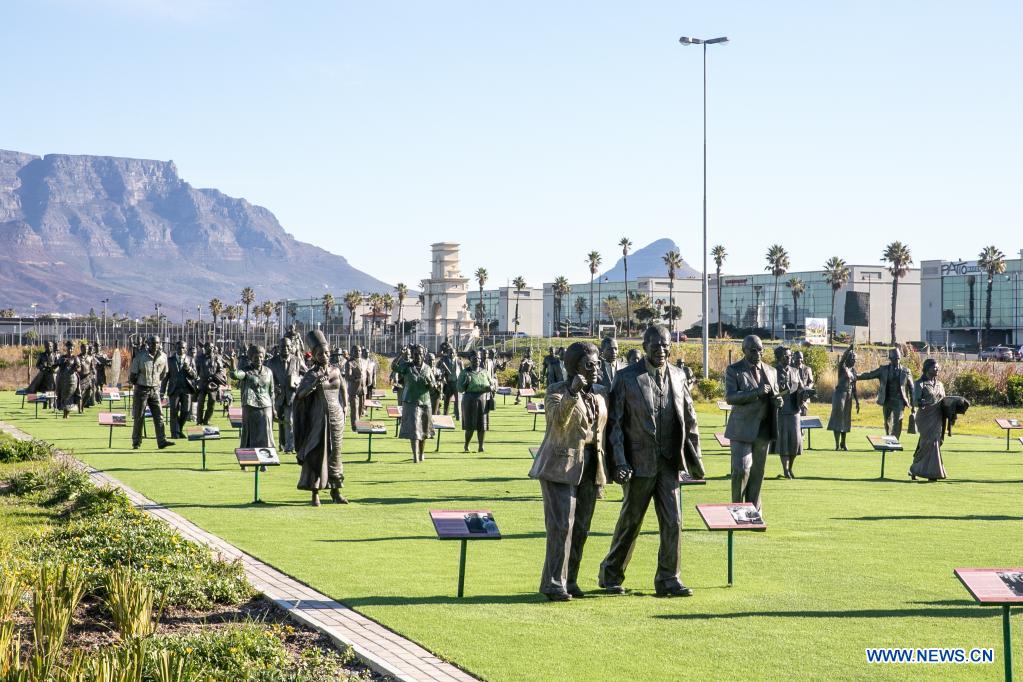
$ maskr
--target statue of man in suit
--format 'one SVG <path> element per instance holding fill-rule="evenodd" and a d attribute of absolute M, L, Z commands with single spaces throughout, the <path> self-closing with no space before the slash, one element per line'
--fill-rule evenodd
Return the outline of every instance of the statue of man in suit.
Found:
<path fill-rule="evenodd" d="M 198 374 L 196 370 L 193 358 L 187 353 L 187 345 L 185 341 L 179 340 L 176 345 L 176 352 L 167 360 L 168 370 L 166 381 L 166 393 L 168 397 L 168 415 L 170 423 L 171 438 L 185 438 L 184 427 L 191 414 L 192 399 L 197 390 Z"/>
<path fill-rule="evenodd" d="M 755 335 L 748 335 L 742 342 L 743 359 L 727 367 L 725 377 L 726 402 L 733 407 L 727 423 L 725 435 L 730 441 L 732 502 L 752 502 L 757 509 L 761 509 L 761 490 L 768 451 L 771 443 L 777 436 L 776 410 L 782 405 L 776 370 L 762 360 L 764 348 L 761 339 Z"/>
<path fill-rule="evenodd" d="M 856 380 L 879 379 L 877 398 L 877 404 L 882 406 L 885 433 L 900 438 L 902 431 L 902 416 L 905 408 L 911 405 L 911 413 L 916 411 L 912 406 L 913 382 L 909 369 L 901 365 L 902 353 L 896 346 L 888 352 L 889 363 L 869 372 L 859 374 Z"/>
<path fill-rule="evenodd" d="M 610 391 L 613 381 L 618 371 L 624 367 L 625 363 L 618 357 L 619 351 L 618 343 L 615 338 L 609 336 L 602 338 L 600 349 L 600 368 L 599 383 L 606 387 Z"/>
<path fill-rule="evenodd" d="M 566 380 L 548 385 L 545 400 L 547 429 L 529 475 L 539 480 L 544 502 L 547 548 L 539 591 L 552 601 L 564 601 L 584 595 L 577 581 L 582 554 L 599 491 L 606 482 L 604 459 L 604 438 L 607 419 L 606 388 L 596 383 L 598 372 L 598 350 L 593 344 L 576 341 L 565 353 Z"/>
<path fill-rule="evenodd" d="M 698 479 L 704 476 L 696 412 L 682 372 L 668 362 L 670 335 L 665 327 L 658 325 L 646 329 L 643 341 L 645 359 L 618 371 L 611 388 L 609 416 L 613 479 L 623 486 L 624 496 L 610 549 L 600 568 L 599 583 L 610 594 L 622 594 L 625 571 L 649 504 L 653 500 L 660 533 L 657 571 L 653 580 L 657 596 L 691 596 L 693 591 L 681 583 L 679 567 L 681 518 L 678 493 L 680 476 L 685 474 Z"/>

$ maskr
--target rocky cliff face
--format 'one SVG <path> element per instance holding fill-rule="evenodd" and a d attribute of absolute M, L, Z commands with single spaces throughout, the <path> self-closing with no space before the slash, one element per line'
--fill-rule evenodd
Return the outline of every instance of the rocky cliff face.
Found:
<path fill-rule="evenodd" d="M 112 309 L 145 314 L 157 300 L 169 308 L 202 305 L 215 296 L 232 302 L 244 286 L 252 286 L 259 301 L 293 297 L 316 297 L 330 290 L 336 296 L 348 290 L 389 291 L 392 287 L 356 269 L 343 258 L 292 238 L 269 210 L 212 189 L 196 189 L 180 178 L 173 162 L 94 156 L 48 155 L 42 158 L 23 153 L 0 150 L 0 284 L 4 306 L 20 309 L 37 302 L 42 309 L 84 312 L 109 296 Z"/>

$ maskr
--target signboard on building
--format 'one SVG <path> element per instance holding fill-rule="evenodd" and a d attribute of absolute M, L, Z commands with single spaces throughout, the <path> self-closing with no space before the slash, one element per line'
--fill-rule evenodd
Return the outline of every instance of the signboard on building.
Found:
<path fill-rule="evenodd" d="M 869 292 L 846 291 L 843 321 L 845 325 L 853 326 L 868 327 L 870 322 L 870 296 Z"/>
<path fill-rule="evenodd" d="M 722 286 L 744 286 L 748 284 L 748 278 L 724 278 L 722 281 Z"/>
<path fill-rule="evenodd" d="M 941 262 L 941 277 L 956 277 L 982 274 L 982 270 L 976 260 L 972 261 L 948 261 Z"/>
<path fill-rule="evenodd" d="M 814 345 L 826 345 L 828 341 L 828 318 L 813 318 L 807 317 L 805 320 L 805 331 L 806 343 Z"/>

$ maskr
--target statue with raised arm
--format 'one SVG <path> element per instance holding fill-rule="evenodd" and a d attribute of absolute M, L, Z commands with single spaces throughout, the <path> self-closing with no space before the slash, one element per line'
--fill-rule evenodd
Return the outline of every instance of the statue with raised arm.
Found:
<path fill-rule="evenodd" d="M 901 364 L 902 353 L 897 346 L 888 351 L 889 364 L 880 366 L 874 370 L 857 375 L 857 381 L 877 379 L 879 381 L 877 397 L 877 404 L 882 407 L 885 433 L 900 438 L 902 431 L 903 412 L 909 406 L 912 414 L 915 410 L 912 403 L 913 382 L 909 369 Z"/>
<path fill-rule="evenodd" d="M 284 336 L 279 345 L 279 353 L 266 364 L 273 374 L 274 382 L 275 411 L 278 422 L 278 442 L 287 454 L 295 451 L 293 408 L 296 391 L 306 368 L 301 356 L 294 353 L 295 343 Z"/>

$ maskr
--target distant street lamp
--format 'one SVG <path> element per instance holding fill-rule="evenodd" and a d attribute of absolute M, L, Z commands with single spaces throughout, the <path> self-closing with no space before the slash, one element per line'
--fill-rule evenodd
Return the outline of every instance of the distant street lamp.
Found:
<path fill-rule="evenodd" d="M 678 41 L 683 45 L 703 45 L 703 255 L 702 282 L 702 304 L 703 326 L 702 340 L 703 362 L 703 379 L 709 378 L 709 315 L 708 250 L 707 225 L 707 56 L 706 45 L 728 43 L 728 37 L 720 37 L 707 40 L 683 36 Z"/>

